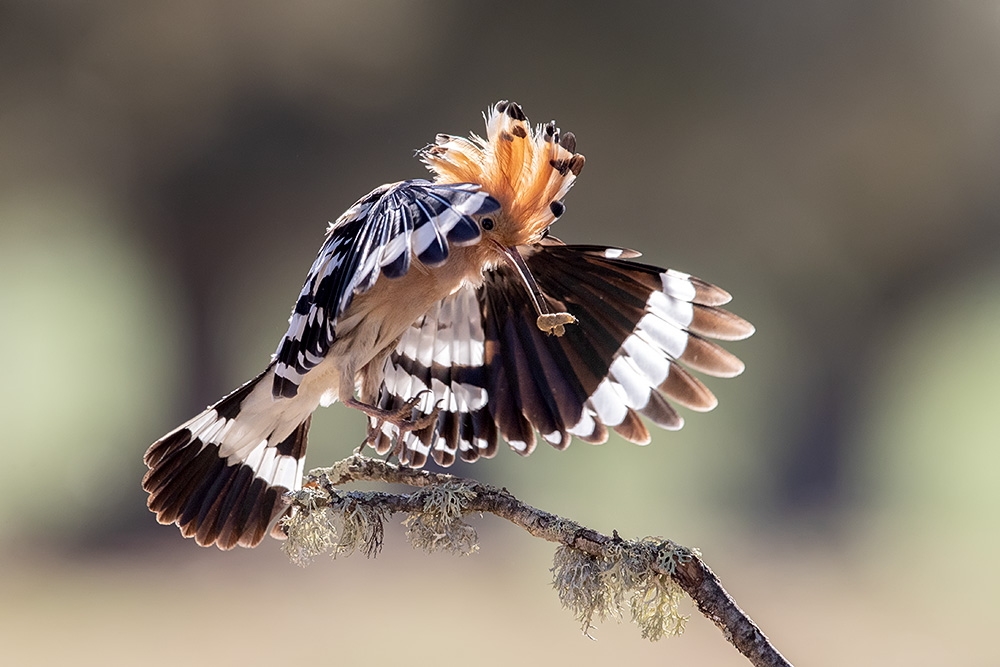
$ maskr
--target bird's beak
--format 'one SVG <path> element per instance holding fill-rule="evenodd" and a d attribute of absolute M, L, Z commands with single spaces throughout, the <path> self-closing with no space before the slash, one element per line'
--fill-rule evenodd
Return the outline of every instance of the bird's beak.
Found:
<path fill-rule="evenodd" d="M 494 240 L 493 242 L 509 265 L 515 270 L 528 291 L 535 309 L 538 314 L 536 324 L 541 331 L 561 337 L 565 332 L 564 325 L 577 323 L 576 317 L 567 312 L 552 312 L 547 303 L 544 296 L 516 246 L 506 246 Z"/>

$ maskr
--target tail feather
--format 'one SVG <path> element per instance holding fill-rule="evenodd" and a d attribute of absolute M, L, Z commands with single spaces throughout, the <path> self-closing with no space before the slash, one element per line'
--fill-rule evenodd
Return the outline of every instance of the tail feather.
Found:
<path fill-rule="evenodd" d="M 145 461 L 149 469 L 143 480 L 143 487 L 149 494 L 148 505 L 162 524 L 177 524 L 186 537 L 193 537 L 198 544 L 227 550 L 236 546 L 253 547 L 262 540 L 270 527 L 289 510 L 282 497 L 285 492 L 300 489 L 311 409 L 303 409 L 302 399 L 272 399 L 270 388 L 273 372 L 271 368 L 152 445 L 146 453 Z"/>

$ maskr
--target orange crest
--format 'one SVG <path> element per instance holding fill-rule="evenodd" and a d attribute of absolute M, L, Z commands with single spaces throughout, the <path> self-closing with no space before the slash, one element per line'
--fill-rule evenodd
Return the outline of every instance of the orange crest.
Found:
<path fill-rule="evenodd" d="M 436 138 L 436 144 L 422 151 L 421 158 L 434 174 L 436 183 L 476 183 L 501 203 L 497 232 L 505 236 L 505 243 L 512 246 L 534 243 L 541 237 L 546 228 L 563 213 L 562 200 L 585 164 L 585 156 L 575 153 L 575 136 L 568 132 L 561 135 L 553 120 L 532 130 L 519 104 L 501 100 L 484 115 L 487 129 L 486 139 L 473 134 L 469 138 L 440 134 Z"/>

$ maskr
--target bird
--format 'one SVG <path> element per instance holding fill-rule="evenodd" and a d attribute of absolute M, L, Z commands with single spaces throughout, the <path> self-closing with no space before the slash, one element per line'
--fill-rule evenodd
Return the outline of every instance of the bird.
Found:
<path fill-rule="evenodd" d="M 652 438 L 644 420 L 666 430 L 679 430 L 685 421 L 673 405 L 697 411 L 713 410 L 717 398 L 693 372 L 729 378 L 744 372 L 744 362 L 715 342 L 741 340 L 755 333 L 753 324 L 721 307 L 731 300 L 729 292 L 683 272 L 640 263 L 638 252 L 615 246 L 566 244 L 549 232 L 565 211 L 564 199 L 585 165 L 573 132 L 561 132 L 554 120 L 532 127 L 519 104 L 502 100 L 485 111 L 486 136 L 440 134 L 417 154 L 433 176 L 381 185 L 357 201 L 331 225 L 292 310 L 289 325 L 267 367 L 260 374 L 152 444 L 145 453 L 147 505 L 161 524 L 175 524 L 201 546 L 254 547 L 269 534 L 282 538 L 282 519 L 292 511 L 285 494 L 301 489 L 310 418 L 316 408 L 339 402 L 368 416 L 366 447 L 416 469 L 432 459 L 441 466 L 495 456 L 501 437 L 517 454 L 529 455 L 540 440 L 564 450 L 574 437 L 589 443 L 605 443 L 612 429 L 628 441 L 645 445 Z"/>

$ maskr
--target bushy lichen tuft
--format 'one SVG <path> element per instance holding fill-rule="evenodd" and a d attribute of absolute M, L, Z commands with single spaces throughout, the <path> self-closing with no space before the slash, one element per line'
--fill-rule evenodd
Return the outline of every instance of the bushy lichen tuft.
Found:
<path fill-rule="evenodd" d="M 306 487 L 292 494 L 296 507 L 291 515 L 282 520 L 288 538 L 282 548 L 291 561 L 301 566 L 309 565 L 317 556 L 329 551 L 333 557 L 350 555 L 358 549 L 368 557 L 375 556 L 380 551 L 383 539 L 386 511 L 359 501 L 364 499 L 365 494 L 357 492 L 347 493 L 334 492 L 333 497 L 320 487 Z"/>
<path fill-rule="evenodd" d="M 407 536 L 413 546 L 429 552 L 443 550 L 462 555 L 471 554 L 478 549 L 478 536 L 474 528 L 461 519 L 469 501 L 475 497 L 475 493 L 461 483 L 448 482 L 442 485 L 429 487 L 419 492 L 423 502 L 422 512 L 410 514 L 403 522 Z"/>
<path fill-rule="evenodd" d="M 581 623 L 584 634 L 589 637 L 594 618 L 604 621 L 609 615 L 620 619 L 621 603 L 616 601 L 616 590 L 605 586 L 606 561 L 567 546 L 560 546 L 555 553 L 553 570 L 554 576 L 553 584 L 564 607 L 570 609 Z"/>
<path fill-rule="evenodd" d="M 290 515 L 282 519 L 282 524 L 287 534 L 287 539 L 281 548 L 292 562 L 302 567 L 308 566 L 317 556 L 329 551 L 337 542 L 337 531 L 333 521 L 334 514 L 327 504 L 330 498 L 326 492 L 318 488 L 307 487 L 295 492 L 292 497 L 296 506 Z"/>
<path fill-rule="evenodd" d="M 588 636 L 595 620 L 602 621 L 610 617 L 620 622 L 627 606 L 631 611 L 630 618 L 640 629 L 644 638 L 655 641 L 666 635 L 676 635 L 683 632 L 687 618 L 678 611 L 682 592 L 673 579 L 653 569 L 673 572 L 677 563 L 691 558 L 691 553 L 667 541 L 647 538 L 639 541 L 620 542 L 611 546 L 603 557 L 597 557 L 567 546 L 558 547 L 554 558 L 553 583 L 564 607 L 570 609 L 581 623 L 584 634 Z"/>
<path fill-rule="evenodd" d="M 349 498 L 344 503 L 344 507 L 340 516 L 342 527 L 340 538 L 333 553 L 334 557 L 341 555 L 350 555 L 355 551 L 359 550 L 367 557 L 375 557 L 381 551 L 384 535 L 384 521 L 387 514 L 386 510 L 360 502 L 353 498 Z"/>
<path fill-rule="evenodd" d="M 689 617 L 680 613 L 679 604 L 684 592 L 670 576 L 676 571 L 677 565 L 690 561 L 695 553 L 668 540 L 646 538 L 635 544 L 637 549 L 651 566 L 630 602 L 633 622 L 641 629 L 642 637 L 654 642 L 665 635 L 676 636 L 683 632 Z"/>
<path fill-rule="evenodd" d="M 682 590 L 672 579 L 660 574 L 654 574 L 646 580 L 643 588 L 635 592 L 630 601 L 632 622 L 640 628 L 642 637 L 651 641 L 657 641 L 665 635 L 673 636 L 680 635 L 684 630 L 689 617 L 680 613 L 679 604 L 682 597 Z"/>

